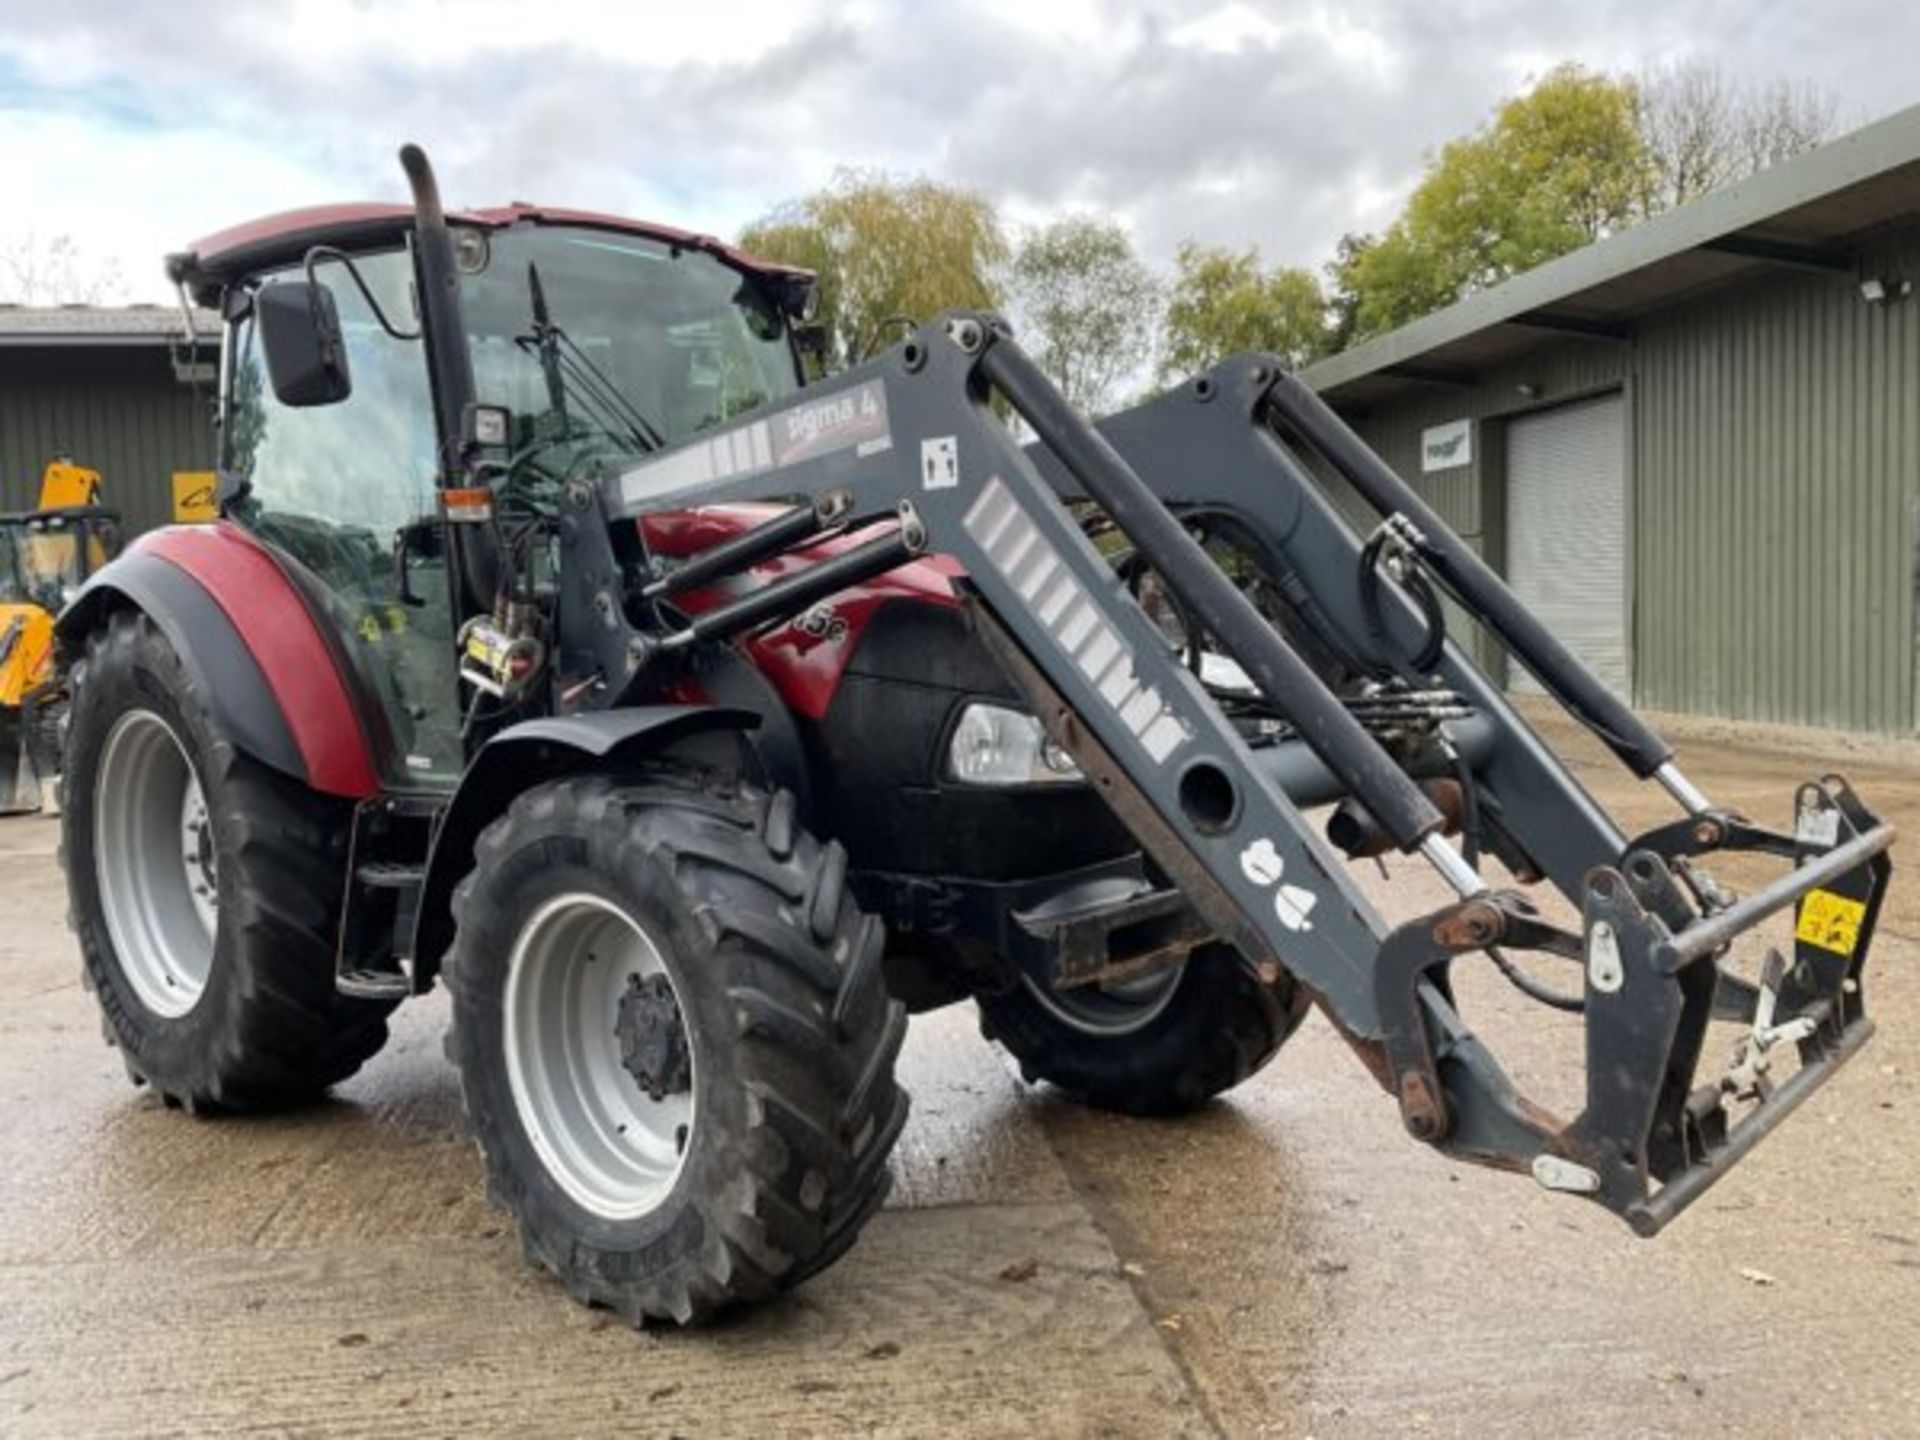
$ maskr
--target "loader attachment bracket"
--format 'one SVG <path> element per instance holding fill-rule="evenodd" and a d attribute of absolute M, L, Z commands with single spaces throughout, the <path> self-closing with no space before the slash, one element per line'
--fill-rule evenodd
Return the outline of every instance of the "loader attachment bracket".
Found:
<path fill-rule="evenodd" d="M 1795 870 L 1716 914 L 1691 918 L 1669 869 L 1653 850 L 1635 850 L 1621 868 L 1597 867 L 1586 879 L 1581 937 L 1540 922 L 1523 897 L 1494 893 L 1464 901 L 1396 929 L 1383 946 L 1375 976 L 1390 1083 L 1410 1134 L 1464 1160 L 1532 1172 L 1545 1187 L 1586 1196 L 1622 1217 L 1642 1236 L 1657 1233 L 1723 1175 L 1856 1052 L 1873 1031 L 1864 1013 L 1860 971 L 1890 869 L 1891 828 L 1877 823 L 1837 776 L 1800 788 L 1796 829 L 1804 836 Z M 1586 1104 L 1573 1119 L 1562 1121 L 1521 1097 L 1458 1015 L 1448 980 L 1449 966 L 1470 952 L 1495 946 L 1568 955 L 1569 940 L 1584 967 Z M 1698 1074 L 1712 1019 L 1729 1020 L 1719 965 L 1739 935 L 1790 905 L 1795 911 L 1794 959 L 1771 951 L 1739 1017 L 1747 1027 L 1721 1073 Z M 1776 1062 L 1797 1051 L 1798 1070 L 1776 1084 Z"/>

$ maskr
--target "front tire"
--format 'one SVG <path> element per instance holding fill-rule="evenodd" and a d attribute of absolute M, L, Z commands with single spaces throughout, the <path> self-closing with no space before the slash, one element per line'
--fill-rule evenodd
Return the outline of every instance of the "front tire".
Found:
<path fill-rule="evenodd" d="M 790 795 L 764 793 L 733 778 L 662 767 L 629 780 L 572 778 L 528 790 L 478 840 L 475 867 L 454 895 L 457 937 L 445 971 L 455 1011 L 448 1044 L 495 1201 L 515 1216 L 528 1259 L 558 1276 L 575 1300 L 615 1308 L 635 1326 L 653 1318 L 695 1323 L 740 1302 L 764 1299 L 825 1267 L 846 1250 L 888 1191 L 887 1158 L 905 1120 L 908 1100 L 892 1078 L 906 1015 L 883 989 L 881 925 L 858 911 L 846 886 L 845 853 L 797 829 Z"/>
<path fill-rule="evenodd" d="M 351 809 L 243 756 L 219 733 L 209 708 L 169 643 L 145 615 L 122 610 L 92 637 L 75 673 L 62 811 L 62 850 L 86 983 L 101 1003 L 106 1040 L 122 1049 L 131 1079 L 188 1108 L 265 1108 L 309 1099 L 355 1071 L 384 1044 L 390 1004 L 343 998 L 334 987 L 334 947 Z"/>
<path fill-rule="evenodd" d="M 1244 1081 L 1270 1061 L 1305 1016 L 1307 997 L 1285 970 L 1274 985 L 1260 983 L 1229 945 L 1214 943 L 1197 949 L 1181 967 L 1103 990 L 1093 986 L 1055 993 L 1027 976 L 1003 993 L 979 996 L 982 1033 L 1014 1056 L 1027 1083 L 1051 1083 L 1086 1105 L 1133 1115 L 1166 1116 L 1191 1110 Z"/>

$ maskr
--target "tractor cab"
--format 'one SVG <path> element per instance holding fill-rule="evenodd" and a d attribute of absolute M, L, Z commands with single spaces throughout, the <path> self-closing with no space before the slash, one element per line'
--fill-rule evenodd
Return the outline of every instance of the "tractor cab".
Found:
<path fill-rule="evenodd" d="M 383 783 L 394 788 L 446 788 L 459 779 L 470 739 L 495 699 L 457 684 L 462 624 L 495 608 L 504 574 L 530 587 L 552 584 L 544 548 L 564 484 L 614 470 L 798 389 L 803 378 L 795 330 L 813 292 L 812 277 L 683 232 L 593 214 L 518 206 L 449 216 L 464 334 L 440 336 L 422 319 L 411 207 L 343 206 L 274 217 L 213 236 L 172 261 L 175 275 L 226 319 L 218 459 L 224 512 L 304 570 L 309 600 L 332 613 L 360 680 L 377 698 L 390 736 Z M 499 553 L 460 565 L 443 530 L 443 487 L 454 447 L 479 460 Z"/>

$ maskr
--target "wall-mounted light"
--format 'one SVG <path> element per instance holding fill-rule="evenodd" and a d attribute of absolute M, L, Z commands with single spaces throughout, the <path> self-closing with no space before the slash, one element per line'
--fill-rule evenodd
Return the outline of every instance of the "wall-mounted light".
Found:
<path fill-rule="evenodd" d="M 1521 398 L 1527 400 L 1537 399 L 1542 392 L 1542 387 L 1534 382 L 1521 382 L 1515 386 L 1516 394 Z"/>
<path fill-rule="evenodd" d="M 1866 277 L 1859 282 L 1858 289 L 1863 302 L 1873 305 L 1887 305 L 1912 294 L 1912 281 L 1885 277 Z"/>

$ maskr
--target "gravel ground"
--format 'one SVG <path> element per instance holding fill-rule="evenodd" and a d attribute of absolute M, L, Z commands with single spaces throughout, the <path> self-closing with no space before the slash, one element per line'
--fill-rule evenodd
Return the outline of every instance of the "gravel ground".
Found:
<path fill-rule="evenodd" d="M 78 980 L 49 820 L 9 819 L 0 834 L 0 1434 L 269 1432 L 287 1434 L 419 1433 L 1253 1435 L 1920 1434 L 1920 1085 L 1920 890 L 1898 877 L 1868 980 L 1881 1034 L 1862 1056 L 1662 1238 L 1639 1242 L 1606 1216 L 1517 1179 L 1450 1164 L 1404 1139 L 1393 1107 L 1317 1017 L 1269 1070 L 1224 1102 L 1180 1123 L 1094 1116 L 1018 1083 L 960 1009 L 917 1022 L 904 1066 L 916 1109 L 895 1161 L 895 1198 L 848 1260 L 786 1302 L 710 1333 L 636 1334 L 573 1305 L 521 1263 L 516 1243 L 484 1201 L 477 1158 L 458 1134 L 454 1078 L 439 1057 L 442 997 L 413 1002 L 388 1049 L 332 1100 L 284 1117 L 207 1121 L 165 1111 L 127 1085 Z M 1920 820 L 1917 747 L 1692 723 L 1674 724 L 1688 770 L 1716 799 L 1783 822 L 1796 781 L 1835 766 L 1909 834 Z M 1571 1031 L 1472 976 L 1462 998 L 1524 1084 L 1563 1085 Z M 1668 814 L 1658 792 L 1633 787 L 1589 745 L 1571 745 L 1580 774 L 1631 830 Z M 1383 901 L 1403 916 L 1440 897 L 1422 872 L 1396 864 L 1406 880 Z"/>

